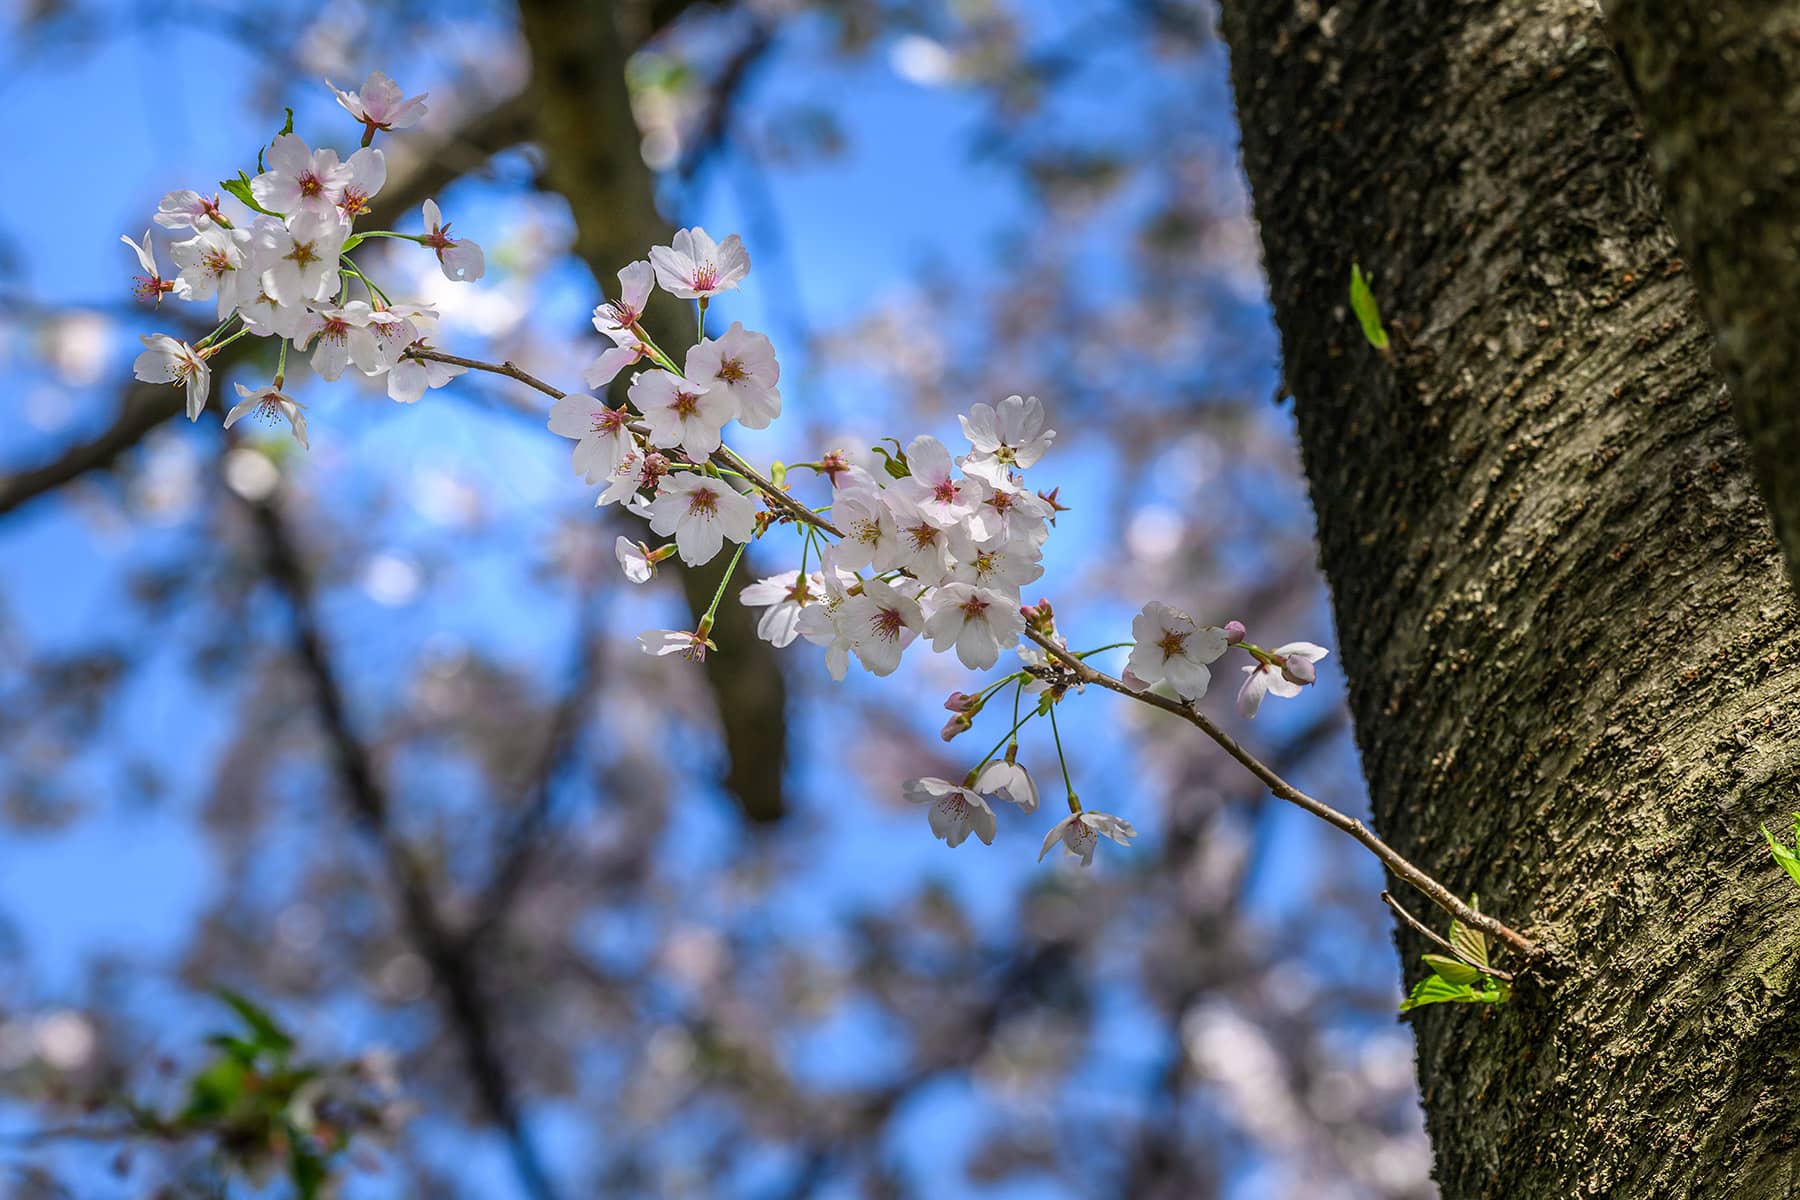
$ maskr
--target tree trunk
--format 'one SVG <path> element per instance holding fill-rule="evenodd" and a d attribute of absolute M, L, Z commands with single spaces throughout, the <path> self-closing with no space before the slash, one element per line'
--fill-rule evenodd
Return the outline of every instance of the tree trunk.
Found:
<path fill-rule="evenodd" d="M 532 97 L 550 185 L 568 201 L 576 224 L 576 250 L 609 296 L 617 295 L 616 272 L 657 244 L 669 244 L 673 231 L 655 207 L 654 177 L 638 152 L 641 136 L 631 109 L 625 72 L 630 46 L 619 19 L 646 15 L 635 6 L 575 0 L 522 0 L 519 14 L 533 63 Z M 735 595 L 747 578 L 739 577 L 719 609 L 713 638 L 721 648 L 703 666 L 717 704 L 726 758 L 725 783 L 752 822 L 773 822 L 784 816 L 785 684 L 772 648 L 756 636 L 756 614 L 738 603 Z M 647 326 L 679 359 L 680 347 L 692 342 L 693 308 L 658 290 L 647 311 Z M 686 570 L 672 560 L 665 567 L 677 572 L 696 620 L 709 605 L 729 556 L 704 569 Z M 663 5 L 665 19 L 681 6 Z"/>
<path fill-rule="evenodd" d="M 1358 5 L 1237 0 L 1223 12 L 1253 193 L 1360 745 L 1377 826 L 1401 851 L 1551 947 L 1506 1005 L 1425 1007 L 1412 1015 L 1439 1182 L 1447 1197 L 1800 1195 L 1800 1009 L 1792 1006 L 1800 892 L 1773 864 L 1756 828 L 1800 806 L 1800 754 L 1788 692 L 1800 683 L 1800 624 L 1721 378 L 1597 9 L 1583 0 L 1372 0 Z M 1347 310 L 1351 262 L 1372 270 L 1393 348 L 1372 350 Z M 1410 971 L 1424 946 L 1402 934 Z"/>
<path fill-rule="evenodd" d="M 1691 266 L 1703 309 L 1716 336 L 1717 365 L 1728 380 L 1756 472 L 1784 550 L 1790 578 L 1800 588 L 1800 221 L 1793 198 L 1800 183 L 1800 6 L 1732 0 L 1607 0 L 1608 23 L 1617 40 L 1623 72 L 1651 140 L 1670 218 Z"/>

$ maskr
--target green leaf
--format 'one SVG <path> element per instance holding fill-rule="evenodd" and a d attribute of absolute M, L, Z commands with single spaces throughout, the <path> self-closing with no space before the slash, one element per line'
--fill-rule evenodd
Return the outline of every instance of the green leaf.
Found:
<path fill-rule="evenodd" d="M 1423 954 L 1422 959 L 1440 977 L 1454 984 L 1473 984 L 1482 977 L 1481 972 L 1474 967 L 1459 960 L 1436 954 Z"/>
<path fill-rule="evenodd" d="M 891 437 L 885 440 L 893 443 L 895 450 L 891 453 L 881 445 L 871 447 L 872 452 L 882 455 L 886 472 L 893 478 L 906 478 L 910 476 L 910 467 L 898 440 Z"/>
<path fill-rule="evenodd" d="M 290 1156 L 290 1172 L 300 1200 L 316 1200 L 328 1177 L 328 1168 L 320 1156 L 304 1146 L 298 1136 L 294 1134 Z"/>
<path fill-rule="evenodd" d="M 263 214 L 278 217 L 282 215 L 265 208 L 255 199 L 250 186 L 251 181 L 244 172 L 240 171 L 237 178 L 221 181 L 220 185 L 223 190 L 237 198 L 254 211 Z"/>
<path fill-rule="evenodd" d="M 1419 982 L 1399 1006 L 1399 1011 L 1404 1012 L 1429 1004 L 1451 1002 L 1473 1002 L 1476 998 L 1475 988 L 1467 984 L 1455 984 L 1433 973 Z"/>
<path fill-rule="evenodd" d="M 1800 854 L 1783 844 L 1775 838 L 1764 823 L 1762 831 L 1776 861 L 1796 883 L 1800 885 Z M 1796 826 L 1796 846 L 1800 849 L 1800 814 L 1795 814 Z"/>
<path fill-rule="evenodd" d="M 1388 348 L 1389 338 L 1382 324 L 1377 303 L 1369 287 L 1368 279 L 1362 272 L 1359 264 L 1353 264 L 1350 288 L 1350 300 L 1353 311 L 1358 319 L 1367 340 L 1377 350 L 1384 351 Z"/>
<path fill-rule="evenodd" d="M 294 1041 L 278 1024 L 269 1013 L 240 994 L 229 989 L 219 988 L 216 994 L 235 1011 L 254 1035 L 255 1045 L 260 1049 L 266 1049 L 279 1054 L 285 1054 L 293 1049 Z"/>
<path fill-rule="evenodd" d="M 231 1057 L 224 1057 L 216 1060 L 193 1078 L 189 1086 L 189 1102 L 181 1117 L 185 1122 L 201 1122 L 223 1115 L 231 1111 L 242 1097 L 250 1073 L 244 1064 Z"/>
<path fill-rule="evenodd" d="M 1490 963 L 1487 939 L 1484 934 L 1453 919 L 1447 940 L 1468 959 L 1486 968 Z M 1471 895 L 1470 907 L 1479 912 L 1479 895 Z"/>

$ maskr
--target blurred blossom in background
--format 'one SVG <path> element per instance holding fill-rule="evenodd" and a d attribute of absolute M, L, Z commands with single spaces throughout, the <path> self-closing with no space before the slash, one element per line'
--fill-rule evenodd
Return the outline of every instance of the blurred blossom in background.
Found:
<path fill-rule="evenodd" d="M 910 655 L 894 678 L 828 679 L 820 650 L 727 635 L 704 667 L 638 652 L 640 629 L 692 626 L 680 573 L 632 588 L 612 558 L 616 535 L 644 536 L 576 479 L 534 393 L 476 374 L 401 406 L 353 372 L 328 385 L 290 359 L 288 392 L 308 406 L 309 452 L 265 425 L 189 424 L 130 378 L 139 336 L 190 314 L 133 302 L 129 251 L 163 193 L 231 176 L 292 110 L 301 135 L 348 149 L 361 132 L 329 92 L 379 68 L 432 101 L 424 123 L 390 138 L 384 227 L 414 230 L 428 196 L 488 250 L 481 283 L 450 285 L 429 258 L 367 246 L 360 256 L 444 314 L 436 344 L 573 387 L 601 345 L 589 312 L 658 230 L 689 224 L 742 235 L 756 267 L 713 311 L 775 340 L 786 419 L 733 443 L 755 461 L 802 460 L 927 431 L 960 448 L 956 414 L 1016 392 L 1041 396 L 1059 433 L 1042 471 L 1065 503 L 1039 585 L 1073 644 L 1118 641 L 1150 598 L 1274 643 L 1331 638 L 1232 128 L 1226 57 L 1202 0 L 625 2 L 559 25 L 556 6 L 400 3 L 17 4 L 5 21 L 8 189 L 0 205 L 0 358 L 8 397 L 0 453 L 0 1191 L 22 1197 L 185 1195 L 289 1195 L 280 1171 L 245 1179 L 216 1140 L 144 1136 L 120 1097 L 166 1112 L 186 1103 L 231 989 L 277 1019 L 302 1052 L 380 1100 L 302 1095 L 290 1111 L 366 1114 L 329 1184 L 348 1197 L 1422 1197 L 1434 1194 L 1376 866 L 1339 835 L 1268 799 L 1224 756 L 1153 713 L 1095 693 L 1068 702 L 1076 789 L 1143 835 L 1083 869 L 1034 857 L 1053 816 L 1002 812 L 996 844 L 946 849 L 900 792 L 903 778 L 961 775 L 997 732 L 943 744 L 941 697 L 979 684 L 948 655 Z M 1358 813 L 1365 807 L 1334 659 L 1303 698 L 1237 723 L 1223 676 L 1205 703 L 1291 780 Z M 593 65 L 554 84 L 594 116 L 575 146 L 524 88 L 552 49 Z M 571 161 L 655 195 L 657 212 L 623 211 L 598 190 L 566 187 Z M 753 576 L 795 568 L 774 538 L 750 549 Z M 1034 725 L 1020 756 L 1044 780 L 1057 769 Z M 271 364 L 249 359 L 221 376 L 261 387 Z M 611 91 L 628 97 L 638 136 L 620 136 Z M 113 1136 L 58 1136 L 98 1119 Z"/>

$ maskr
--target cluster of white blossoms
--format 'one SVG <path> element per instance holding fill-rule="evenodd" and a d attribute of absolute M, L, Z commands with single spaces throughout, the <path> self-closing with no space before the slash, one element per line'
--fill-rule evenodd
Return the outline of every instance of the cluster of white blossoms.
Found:
<path fill-rule="evenodd" d="M 799 532 L 798 566 L 743 586 L 739 602 L 762 611 L 756 631 L 778 648 L 802 639 L 824 648 L 828 674 L 842 681 L 853 660 L 874 676 L 890 675 L 916 641 L 955 655 L 966 668 L 986 671 L 1013 650 L 1021 665 L 975 695 L 953 694 L 946 741 L 969 729 L 989 699 L 1010 687 L 1014 694 L 1012 727 L 960 783 L 928 776 L 905 783 L 906 796 L 927 806 L 931 830 L 953 848 L 972 834 L 989 844 L 997 834 L 997 801 L 1033 813 L 1039 802 L 1038 786 L 1017 759 L 1018 731 L 1032 719 L 1047 716 L 1081 680 L 1045 646 L 1067 656 L 1048 602 L 1024 605 L 1022 590 L 1043 576 L 1043 548 L 1061 508 L 1055 491 L 1032 491 L 1024 475 L 1046 455 L 1055 437 L 1038 398 L 1012 395 L 993 405 L 978 403 L 959 418 L 968 450 L 961 454 L 924 434 L 863 467 L 835 452 L 793 467 L 775 464 L 767 481 L 725 446 L 728 424 L 763 430 L 780 414 L 779 365 L 769 338 L 735 323 L 715 338 L 705 334 L 706 306 L 747 278 L 750 260 L 736 234 L 720 242 L 694 227 L 618 272 L 619 298 L 597 306 L 593 324 L 611 343 L 585 374 L 596 390 L 639 364 L 618 407 L 591 393 L 564 396 L 551 409 L 549 429 L 575 441 L 571 462 L 577 475 L 602 488 L 596 500 L 645 517 L 662 546 L 620 535 L 614 551 L 628 580 L 645 583 L 670 556 L 696 567 L 737 546 L 712 605 L 693 630 L 652 630 L 639 638 L 646 653 L 701 659 L 711 650 L 715 614 L 745 545 L 781 525 Z M 1242 624 L 1205 628 L 1166 604 L 1152 603 L 1135 619 L 1125 686 L 1138 692 L 1160 683 L 1185 703 L 1201 699 L 1210 683 L 1209 665 L 1237 647 L 1252 657 L 1238 700 L 1241 712 L 1252 717 L 1265 695 L 1297 696 L 1326 650 L 1307 642 L 1266 650 L 1246 642 Z M 1136 831 L 1121 817 L 1086 809 L 1069 787 L 1069 815 L 1049 829 L 1040 858 L 1058 843 L 1086 866 L 1102 837 L 1126 844 Z M 699 308 L 699 337 L 678 364 L 645 330 L 645 310 L 658 286 Z M 829 479 L 830 503 L 810 510 L 788 497 L 786 476 L 800 467 Z"/>
<path fill-rule="evenodd" d="M 308 441 L 303 406 L 283 392 L 287 351 L 310 352 L 312 369 L 333 382 L 350 366 L 369 377 L 385 375 L 388 395 L 409 404 L 464 371 L 460 366 L 410 357 L 407 350 L 423 346 L 435 328 L 436 312 L 427 306 L 394 302 L 348 255 L 372 236 L 412 241 L 433 250 L 447 279 L 465 282 L 481 278 L 485 263 L 479 244 L 453 236 L 435 201 L 424 201 L 421 233 L 354 229 L 388 178 L 383 151 L 370 144 L 377 132 L 409 128 L 425 116 L 425 96 L 407 98 L 393 81 L 377 70 L 356 93 L 331 87 L 340 105 L 363 125 L 362 144 L 344 160 L 334 148 L 310 148 L 288 125 L 258 157 L 258 172 L 221 183 L 229 198 L 182 189 L 165 194 L 154 217 L 156 225 L 189 236 L 168 246 L 178 274 L 167 279 L 157 264 L 148 229 L 141 243 L 124 236 L 143 269 L 135 284 L 139 297 L 159 304 L 164 297 L 215 304 L 218 327 L 191 344 L 162 333 L 147 335 L 133 371 L 139 380 L 183 386 L 189 420 L 197 419 L 211 392 L 210 358 L 243 335 L 280 339 L 279 365 L 268 387 L 235 386 L 240 400 L 225 416 L 227 428 L 246 415 L 286 420 L 302 446 Z"/>
<path fill-rule="evenodd" d="M 191 345 L 160 334 L 146 337 L 136 376 L 186 387 L 191 419 L 209 396 L 209 358 L 239 336 L 272 336 L 312 357 L 313 369 L 330 381 L 352 366 L 367 376 L 386 375 L 389 395 L 407 403 L 472 366 L 523 379 L 558 398 L 549 414 L 549 430 L 572 440 L 574 473 L 600 489 L 596 503 L 643 517 L 660 545 L 619 535 L 614 550 L 628 580 L 643 584 L 673 555 L 698 568 L 735 546 L 710 605 L 693 630 L 651 630 L 638 639 L 646 653 L 701 659 L 713 649 L 714 619 L 746 546 L 783 527 L 798 534 L 797 566 L 742 586 L 738 600 L 761 611 L 757 633 L 779 648 L 802 639 L 823 648 L 827 671 L 841 681 L 853 660 L 876 677 L 892 674 L 913 643 L 954 654 L 966 669 L 988 671 L 1010 652 L 1019 664 L 977 692 L 949 696 L 945 741 L 967 731 L 990 700 L 1011 690 L 1012 725 L 960 782 L 928 777 L 906 782 L 906 797 L 928 806 L 930 828 L 950 846 L 996 838 L 998 803 L 1035 813 L 1039 786 L 1018 759 L 1019 731 L 1036 718 L 1049 719 L 1070 811 L 1046 834 L 1040 859 L 1059 843 L 1085 866 L 1103 837 L 1126 845 L 1136 832 L 1124 818 L 1085 808 L 1072 787 L 1055 714 L 1060 703 L 1095 678 L 1129 694 L 1159 687 L 1185 707 L 1207 694 L 1213 664 L 1234 649 L 1250 656 L 1237 707 L 1253 717 L 1266 696 L 1297 697 L 1328 651 L 1307 641 L 1265 649 L 1247 641 L 1244 625 L 1203 626 L 1178 610 L 1153 601 L 1133 621 L 1132 640 L 1078 652 L 1066 646 L 1047 600 L 1025 605 L 1022 590 L 1043 576 L 1043 548 L 1062 507 L 1056 489 L 1034 491 L 1024 480 L 1055 441 L 1039 399 L 1023 395 L 973 405 L 960 419 L 966 453 L 924 434 L 855 466 L 839 451 L 761 474 L 724 443 L 728 425 L 763 430 L 781 415 L 780 368 L 770 339 L 737 323 L 709 337 L 707 307 L 748 278 L 751 260 L 736 234 L 717 242 L 701 228 L 685 229 L 618 273 L 618 297 L 595 308 L 593 323 L 609 344 L 583 376 L 590 389 L 603 390 L 631 369 L 622 404 L 588 393 L 565 395 L 512 368 L 443 356 L 426 345 L 435 314 L 421 306 L 393 304 L 347 255 L 368 237 L 401 238 L 433 249 L 448 279 L 471 282 L 484 272 L 480 247 L 451 235 L 434 202 L 425 202 L 422 234 L 353 230 L 386 177 L 374 134 L 415 124 L 426 109 L 377 71 L 358 94 L 332 90 L 364 128 L 362 146 L 344 160 L 283 130 L 259 161 L 260 174 L 223 184 L 245 211 L 228 215 L 219 201 L 187 190 L 165 196 L 155 220 L 194 235 L 170 247 L 180 275 L 163 279 L 148 243 L 131 243 L 144 268 L 139 295 L 216 302 L 220 326 Z M 645 329 L 646 309 L 658 288 L 697 309 L 696 341 L 677 362 Z M 306 424 L 278 369 L 270 387 L 241 393 L 225 425 L 252 411 L 285 418 L 304 445 Z M 813 509 L 790 494 L 789 471 L 803 468 L 830 482 L 830 502 Z M 1130 645 L 1129 664 L 1116 681 L 1091 670 L 1088 657 Z"/>

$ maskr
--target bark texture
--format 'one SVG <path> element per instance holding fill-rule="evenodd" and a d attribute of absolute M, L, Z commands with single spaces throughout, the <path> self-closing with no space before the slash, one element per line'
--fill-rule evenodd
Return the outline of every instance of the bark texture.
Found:
<path fill-rule="evenodd" d="M 1800 1193 L 1800 1005 L 1795 1004 L 1800 892 L 1771 862 L 1756 825 L 1786 821 L 1800 784 L 1793 690 L 1800 682 L 1800 621 L 1694 297 L 1597 7 L 1581 0 L 1376 0 L 1334 7 L 1309 0 L 1238 0 L 1223 11 L 1254 199 L 1360 744 L 1378 828 L 1404 853 L 1553 949 L 1506 1007 L 1426 1007 L 1412 1016 L 1439 1181 L 1446 1197 L 1786 1197 Z M 1351 261 L 1370 269 L 1394 346 L 1385 356 L 1366 344 L 1346 304 Z M 1402 935 L 1411 981 L 1422 944 Z"/>
<path fill-rule="evenodd" d="M 1790 579 L 1800 588 L 1800 210 L 1794 201 L 1800 185 L 1800 4 L 1726 0 L 1608 0 L 1607 15 L 1626 80 L 1650 139 L 1669 218 L 1678 235 L 1706 316 L 1715 334 L 1717 365 L 1729 382 L 1738 418 L 1785 554 Z"/>
<path fill-rule="evenodd" d="M 631 109 L 625 71 L 635 37 L 628 25 L 658 15 L 640 5 L 592 3 L 587 0 L 521 0 L 519 15 L 533 63 L 532 98 L 538 140 L 545 154 L 547 182 L 569 202 L 577 229 L 575 249 L 610 296 L 617 293 L 616 272 L 657 244 L 668 244 L 673 232 L 656 208 L 654 178 L 637 150 L 642 138 Z M 719 609 L 713 638 L 723 649 L 706 660 L 705 669 L 717 704 L 727 757 L 725 783 L 751 821 L 773 822 L 785 814 L 785 685 L 772 649 L 755 635 L 755 613 L 736 602 L 737 585 Z M 646 322 L 666 346 L 672 335 L 688 335 L 668 347 L 673 355 L 692 340 L 693 308 L 659 291 L 653 294 Z M 696 619 L 710 603 L 728 555 L 705 569 L 678 571 Z M 679 6 L 664 3 L 658 11 L 667 20 Z"/>

